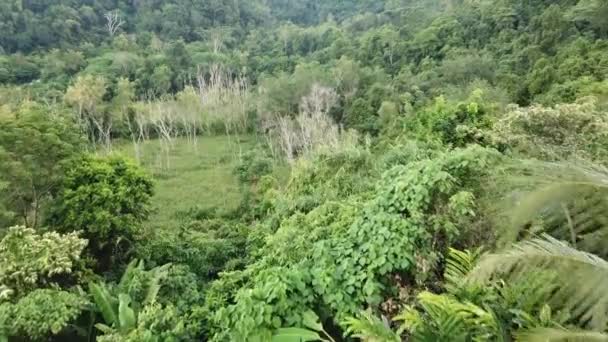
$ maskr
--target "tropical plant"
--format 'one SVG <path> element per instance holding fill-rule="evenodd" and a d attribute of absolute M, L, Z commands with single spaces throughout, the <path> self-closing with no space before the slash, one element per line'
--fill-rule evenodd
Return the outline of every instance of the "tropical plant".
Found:
<path fill-rule="evenodd" d="M 98 323 L 94 326 L 105 334 L 112 334 L 116 332 L 123 334 L 128 334 L 137 327 L 139 314 L 146 306 L 154 304 L 161 286 L 161 281 L 167 276 L 168 272 L 169 264 L 145 271 L 143 261 L 133 260 L 127 267 L 119 283 L 114 286 L 109 286 L 104 283 L 89 283 L 89 291 L 98 312 L 99 312 L 104 323 Z"/>

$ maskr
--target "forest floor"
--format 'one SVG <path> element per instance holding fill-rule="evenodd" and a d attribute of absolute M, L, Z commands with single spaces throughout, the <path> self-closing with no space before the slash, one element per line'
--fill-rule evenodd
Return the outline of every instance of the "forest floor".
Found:
<path fill-rule="evenodd" d="M 162 157 L 160 142 L 156 140 L 147 141 L 141 148 L 141 163 L 144 168 L 153 175 L 155 182 L 155 194 L 152 200 L 152 212 L 149 223 L 154 227 L 176 228 L 180 223 L 180 214 L 193 208 L 200 208 L 204 209 L 218 207 L 228 210 L 236 208 L 241 200 L 241 194 L 236 176 L 232 173 L 241 155 L 255 146 L 256 136 L 242 136 L 221 136 L 199 137 L 196 147 L 186 139 L 176 139 L 169 155 L 168 162 L 166 157 Z M 133 145 L 124 142 L 117 147 L 117 152 L 133 157 L 135 156 Z"/>

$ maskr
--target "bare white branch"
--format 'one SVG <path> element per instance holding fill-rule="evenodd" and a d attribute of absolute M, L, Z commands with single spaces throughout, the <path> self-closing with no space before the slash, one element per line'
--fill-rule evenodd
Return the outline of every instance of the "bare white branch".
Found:
<path fill-rule="evenodd" d="M 118 11 L 115 11 L 111 12 L 107 12 L 104 17 L 105 17 L 106 21 L 106 27 L 108 30 L 110 34 L 110 36 L 114 36 L 116 32 L 120 29 L 121 26 L 125 24 L 125 23 L 120 16 L 119 12 Z"/>

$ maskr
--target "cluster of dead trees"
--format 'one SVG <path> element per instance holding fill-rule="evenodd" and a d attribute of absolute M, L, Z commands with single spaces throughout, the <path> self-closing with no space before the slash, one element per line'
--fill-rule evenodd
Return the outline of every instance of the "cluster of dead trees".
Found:
<path fill-rule="evenodd" d="M 220 66 L 214 66 L 203 72 L 199 71 L 196 84 L 187 86 L 173 97 L 136 99 L 133 83 L 126 79 L 118 80 L 111 102 L 104 101 L 107 85 L 103 77 L 89 75 L 78 77 L 65 93 L 65 102 L 73 108 L 77 120 L 92 144 L 106 151 L 111 151 L 113 138 L 128 136 L 133 145 L 135 158 L 141 161 L 143 144 L 151 139 L 157 139 L 160 145 L 159 160 L 163 168 L 170 168 L 170 154 L 177 138 L 185 138 L 195 150 L 198 145 L 198 137 L 202 134 L 218 134 L 233 135 L 247 132 L 253 125 L 250 114 L 251 110 L 255 110 L 256 100 L 246 79 L 232 74 Z M 294 115 L 266 113 L 258 107 L 258 127 L 262 127 L 270 147 L 275 153 L 292 162 L 299 156 L 306 154 L 322 146 L 334 148 L 341 144 L 344 136 L 343 131 L 330 117 L 329 112 L 338 103 L 338 95 L 333 88 L 313 84 L 308 95 L 301 99 L 298 112 Z"/>
<path fill-rule="evenodd" d="M 334 121 L 329 114 L 331 109 L 338 103 L 338 95 L 335 89 L 317 84 L 313 84 L 309 94 L 301 99 L 298 113 L 294 117 L 269 113 L 262 116 L 269 144 L 274 151 L 278 151 L 288 162 L 293 163 L 298 157 L 310 155 L 314 151 L 321 148 L 338 149 L 356 139 L 354 132 L 347 132 Z"/>
<path fill-rule="evenodd" d="M 177 137 L 185 137 L 196 149 L 199 135 L 212 133 L 233 134 L 244 133 L 248 127 L 248 113 L 251 96 L 248 83 L 243 77 L 233 75 L 220 66 L 214 66 L 205 72 L 201 70 L 198 75 L 196 84 L 187 86 L 176 95 L 159 98 L 136 99 L 133 83 L 126 79 L 120 79 L 117 83 L 112 101 L 104 101 L 108 85 L 103 77 L 91 75 L 79 76 L 67 90 L 64 98 L 66 103 L 74 109 L 75 117 L 83 131 L 93 146 L 107 151 L 111 151 L 113 138 L 124 136 L 126 131 L 134 146 L 136 159 L 141 158 L 141 144 L 153 138 L 159 139 L 162 153 L 168 155 Z"/>

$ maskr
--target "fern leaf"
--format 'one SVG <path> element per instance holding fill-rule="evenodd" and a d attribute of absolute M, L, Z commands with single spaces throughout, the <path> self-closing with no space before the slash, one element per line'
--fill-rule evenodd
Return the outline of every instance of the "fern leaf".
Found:
<path fill-rule="evenodd" d="M 408 331 L 415 341 L 452 341 L 489 340 L 499 335 L 499 325 L 493 313 L 471 303 L 459 301 L 448 295 L 438 295 L 428 292 L 422 292 L 417 297 L 421 310 L 419 311 L 409 307 L 394 320 L 404 321 L 398 332 Z"/>
<path fill-rule="evenodd" d="M 504 203 L 510 207 L 504 211 L 506 220 L 502 220 L 499 224 L 503 226 L 501 237 L 501 245 L 506 246 L 517 240 L 531 223 L 542 218 L 543 226 L 543 231 L 559 239 L 567 240 L 588 251 L 604 256 L 608 253 L 604 245 L 597 245 L 597 240 L 593 235 L 608 236 L 608 170 L 601 166 L 582 161 L 570 162 L 541 162 L 519 161 L 517 165 L 508 170 L 509 173 L 523 174 L 524 176 L 509 178 L 510 185 L 520 190 L 516 198 L 516 203 Z"/>
<path fill-rule="evenodd" d="M 450 247 L 448 256 L 446 260 L 446 268 L 444 273 L 445 283 L 445 287 L 448 293 L 454 294 L 459 293 L 461 289 L 469 284 L 466 283 L 467 275 L 475 266 L 480 254 L 479 250 L 471 251 L 461 251 L 451 248 Z"/>
<path fill-rule="evenodd" d="M 528 277 L 534 277 L 540 270 L 549 270 L 555 273 L 558 284 L 547 284 L 546 290 L 553 307 L 569 310 L 573 318 L 578 319 L 580 323 L 598 329 L 604 329 L 608 321 L 606 314 L 608 310 L 608 292 L 604 291 L 604 287 L 608 280 L 608 262 L 592 254 L 577 250 L 560 241 L 544 234 L 544 237 L 516 244 L 514 248 L 503 253 L 489 254 L 483 257 L 475 269 L 469 275 L 470 279 L 477 281 L 485 281 L 498 274 L 509 279 L 524 279 Z"/>
<path fill-rule="evenodd" d="M 573 331 L 551 328 L 541 328 L 521 333 L 516 336 L 516 341 L 521 342 L 574 342 L 578 341 L 585 342 L 608 342 L 608 334 L 585 331 Z"/>
<path fill-rule="evenodd" d="M 369 342 L 400 342 L 401 340 L 398 334 L 390 329 L 390 325 L 385 321 L 375 316 L 371 312 L 368 311 L 361 313 L 360 318 L 351 317 L 346 319 L 342 324 L 346 329 L 345 334 Z"/>

